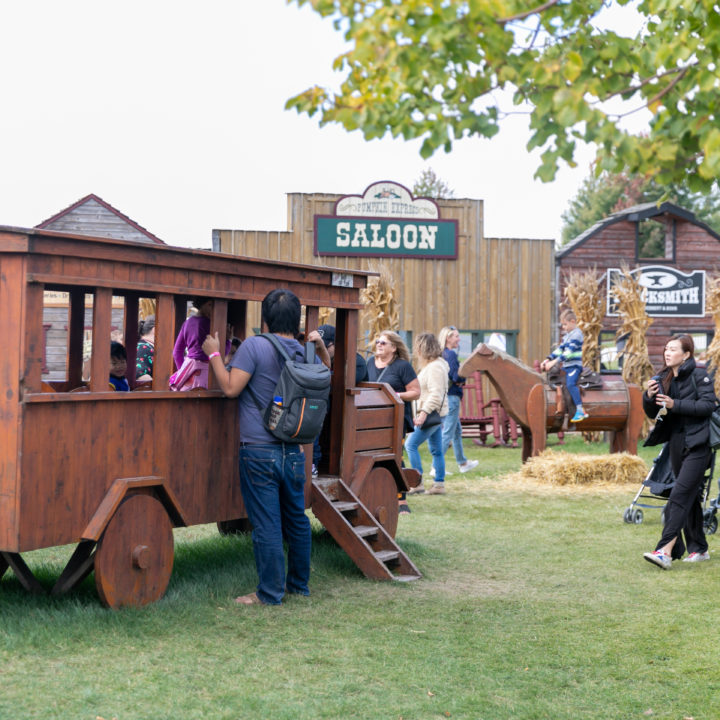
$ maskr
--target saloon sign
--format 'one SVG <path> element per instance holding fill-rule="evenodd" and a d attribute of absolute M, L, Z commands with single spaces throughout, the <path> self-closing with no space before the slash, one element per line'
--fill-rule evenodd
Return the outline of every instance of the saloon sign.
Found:
<path fill-rule="evenodd" d="M 655 317 L 703 317 L 705 313 L 705 271 L 695 271 L 689 274 L 666 266 L 644 266 L 631 271 L 630 275 L 636 279 L 643 289 L 642 294 L 648 316 Z M 618 315 L 613 290 L 613 285 L 621 275 L 621 270 L 610 268 L 607 272 L 607 315 Z"/>
<path fill-rule="evenodd" d="M 406 188 L 394 182 L 378 182 L 369 186 L 362 195 L 342 197 L 336 204 L 334 216 L 316 215 L 314 232 L 315 254 L 322 256 L 415 257 L 453 259 L 457 257 L 457 220 L 440 220 L 438 205 L 430 198 L 414 198 Z"/>

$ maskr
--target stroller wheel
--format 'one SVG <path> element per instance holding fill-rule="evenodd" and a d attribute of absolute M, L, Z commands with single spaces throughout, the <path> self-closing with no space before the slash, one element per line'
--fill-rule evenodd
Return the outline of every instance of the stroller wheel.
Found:
<path fill-rule="evenodd" d="M 623 521 L 626 523 L 632 523 L 632 516 L 633 510 L 631 506 L 624 511 L 623 517 Z"/>
<path fill-rule="evenodd" d="M 703 514 L 703 519 L 704 531 L 706 535 L 710 534 L 714 534 L 717 530 L 718 526 L 718 520 L 715 514 L 712 509 L 706 509 Z"/>
<path fill-rule="evenodd" d="M 635 509 L 631 515 L 631 522 L 634 524 L 642 524 L 644 516 L 642 509 Z"/>

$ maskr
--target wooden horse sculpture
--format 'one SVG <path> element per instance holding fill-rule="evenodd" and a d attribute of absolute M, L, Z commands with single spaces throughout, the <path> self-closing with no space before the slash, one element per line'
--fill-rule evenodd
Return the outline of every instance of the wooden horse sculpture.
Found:
<path fill-rule="evenodd" d="M 523 432 L 523 462 L 533 455 L 539 454 L 546 447 L 546 433 L 563 431 L 565 409 L 561 393 L 549 385 L 543 376 L 534 371 L 513 357 L 499 350 L 480 344 L 460 368 L 459 373 L 467 378 L 475 371 L 485 372 L 494 386 L 507 413 L 521 425 Z M 619 377 L 603 376 L 603 389 L 583 391 L 583 406 L 589 417 L 577 426 L 580 431 L 611 431 L 611 452 L 627 452 L 637 454 L 637 441 L 643 422 L 641 390 L 637 385 L 628 385 Z"/>

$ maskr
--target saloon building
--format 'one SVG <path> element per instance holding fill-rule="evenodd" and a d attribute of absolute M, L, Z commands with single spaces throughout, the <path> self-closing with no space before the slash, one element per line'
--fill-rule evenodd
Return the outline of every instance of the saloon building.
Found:
<path fill-rule="evenodd" d="M 445 325 L 455 325 L 461 332 L 460 356 L 467 356 L 479 341 L 492 341 L 527 363 L 546 355 L 554 324 L 554 242 L 550 239 L 487 238 L 484 233 L 483 200 L 469 199 L 434 200 L 413 197 L 409 190 L 393 181 L 375 182 L 357 195 L 289 193 L 288 198 L 288 229 L 280 231 L 213 230 L 213 250 L 220 252 L 338 268 L 334 282 L 343 283 L 343 269 L 376 271 L 386 267 L 394 281 L 394 292 L 399 305 L 399 328 L 409 346 L 415 334 L 425 331 L 437 333 Z M 368 348 L 371 340 L 366 322 L 361 328 L 359 348 Z"/>
<path fill-rule="evenodd" d="M 657 366 L 661 364 L 663 347 L 668 337 L 679 332 L 691 334 L 695 340 L 696 354 L 701 356 L 711 341 L 714 331 L 713 321 L 705 312 L 705 295 L 706 273 L 717 268 L 720 255 L 720 234 L 702 222 L 692 213 L 672 203 L 666 202 L 661 204 L 649 203 L 624 209 L 600 221 L 562 248 L 557 254 L 557 301 L 559 305 L 569 272 L 596 269 L 606 290 L 606 311 L 600 340 L 604 349 L 603 361 L 610 370 L 616 367 L 616 332 L 622 323 L 614 305 L 611 290 L 614 281 L 624 264 L 645 290 L 646 312 L 654 320 L 648 331 L 648 347 L 651 361 Z"/>

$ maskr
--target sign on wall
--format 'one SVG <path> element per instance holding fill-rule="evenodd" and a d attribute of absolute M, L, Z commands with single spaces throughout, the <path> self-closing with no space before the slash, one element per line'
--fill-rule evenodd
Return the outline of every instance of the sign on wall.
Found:
<path fill-rule="evenodd" d="M 649 317 L 703 317 L 705 313 L 705 271 L 701 270 L 687 274 L 668 266 L 644 266 L 630 271 L 630 275 L 636 279 L 643 289 L 643 299 L 646 304 L 646 311 Z M 613 285 L 622 274 L 621 270 L 616 268 L 608 268 L 607 273 L 607 316 L 618 316 L 615 299 L 612 290 Z"/>
<path fill-rule="evenodd" d="M 406 188 L 394 182 L 378 182 L 369 186 L 362 195 L 345 196 L 336 202 L 334 215 L 316 215 L 314 219 L 314 255 L 381 257 L 420 257 L 450 259 L 457 259 L 457 221 L 440 219 L 439 209 L 434 200 L 427 198 L 414 198 Z"/>

